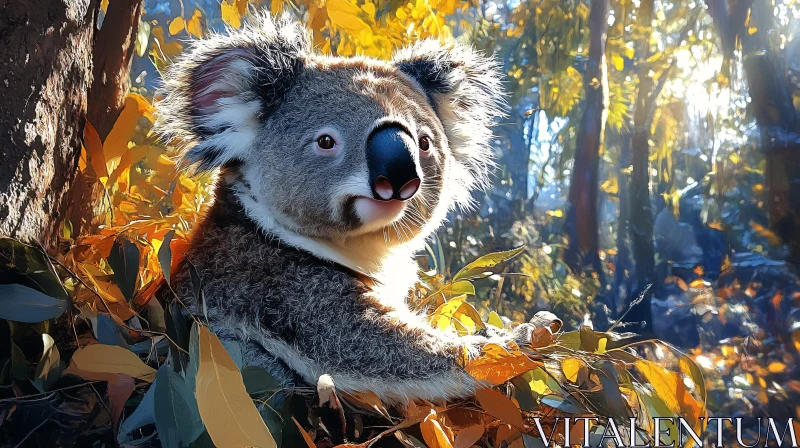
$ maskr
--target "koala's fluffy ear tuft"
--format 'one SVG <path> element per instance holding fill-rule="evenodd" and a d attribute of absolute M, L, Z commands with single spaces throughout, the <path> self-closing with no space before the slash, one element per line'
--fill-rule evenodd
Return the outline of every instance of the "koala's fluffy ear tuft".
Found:
<path fill-rule="evenodd" d="M 258 122 L 267 118 L 280 104 L 302 70 L 308 50 L 308 41 L 301 28 L 287 19 L 275 20 L 268 15 L 261 15 L 239 30 L 232 30 L 226 35 L 217 35 L 197 41 L 171 66 L 157 95 L 164 98 L 157 104 L 159 114 L 155 130 L 167 140 L 175 140 L 182 146 L 181 159 L 186 164 L 196 164 L 198 169 L 211 169 L 237 159 L 257 140 Z"/>
<path fill-rule="evenodd" d="M 490 143 L 493 136 L 491 127 L 499 117 L 503 116 L 506 103 L 501 85 L 502 75 L 498 64 L 493 60 L 482 55 L 470 47 L 458 44 L 444 45 L 434 40 L 425 40 L 404 49 L 397 53 L 392 61 L 399 70 L 415 80 L 425 91 L 444 126 L 456 163 L 453 169 L 454 197 L 459 206 L 471 205 L 471 191 L 476 188 L 487 187 L 490 172 L 494 165 Z"/>

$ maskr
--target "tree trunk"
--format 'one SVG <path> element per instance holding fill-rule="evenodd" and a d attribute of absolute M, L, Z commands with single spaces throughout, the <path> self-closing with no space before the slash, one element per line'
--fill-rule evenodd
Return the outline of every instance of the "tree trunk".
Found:
<path fill-rule="evenodd" d="M 66 200 L 77 170 L 87 103 L 87 93 L 92 77 L 92 47 L 98 0 L 0 0 L 0 74 L 0 90 L 3 100 L 0 106 L 0 234 L 27 240 L 37 240 L 48 245 L 56 234 L 65 210 Z"/>
<path fill-rule="evenodd" d="M 571 242 L 564 255 L 565 262 L 575 272 L 580 272 L 590 266 L 602 279 L 603 273 L 598 253 L 598 207 L 600 147 L 602 143 L 608 103 L 608 86 L 605 56 L 608 22 L 609 0 L 593 0 L 589 18 L 590 38 L 589 57 L 584 75 L 585 105 L 576 144 L 576 149 L 569 195 L 570 206 L 564 228 Z"/>
<path fill-rule="evenodd" d="M 630 204 L 629 181 L 626 171 L 631 162 L 631 140 L 629 135 L 625 134 L 622 138 L 620 153 L 620 162 L 618 168 L 618 186 L 619 208 L 617 235 L 617 252 L 614 283 L 615 289 L 611 295 L 614 299 L 612 310 L 615 316 L 619 313 L 619 304 L 625 302 L 618 300 L 628 296 L 630 283 L 628 276 L 631 267 L 629 246 L 630 242 L 629 222 L 630 218 Z"/>
<path fill-rule="evenodd" d="M 637 99 L 634 108 L 634 128 L 631 143 L 632 152 L 631 157 L 632 168 L 630 184 L 630 225 L 629 230 L 633 248 L 633 257 L 636 274 L 636 293 L 644 289 L 655 277 L 653 217 L 650 184 L 649 148 L 650 128 L 649 112 L 655 100 L 652 94 L 654 82 L 644 61 L 650 56 L 650 33 L 646 32 L 638 44 L 637 58 L 639 62 Z M 633 306 L 628 316 L 630 321 L 643 323 L 642 332 L 647 333 L 652 327 L 652 316 L 650 306 L 650 297 L 648 293 L 638 305 Z M 638 17 L 642 24 L 649 28 L 652 24 L 654 9 L 654 0 L 641 0 Z M 637 299 L 637 294 L 629 294 L 630 300 Z"/>
<path fill-rule="evenodd" d="M 756 0 L 751 7 L 751 26 L 755 26 L 759 31 L 752 35 L 743 33 L 742 43 L 744 59 L 744 71 L 750 94 L 754 115 L 760 131 L 763 150 L 766 158 L 767 204 L 771 227 L 789 247 L 791 260 L 795 265 L 800 265 L 800 120 L 793 104 L 790 85 L 786 75 L 786 64 L 770 46 L 767 37 L 768 30 L 774 29 L 774 19 L 772 7 L 760 0 Z"/>
<path fill-rule="evenodd" d="M 761 135 L 762 147 L 766 159 L 767 207 L 772 228 L 790 248 L 791 262 L 800 266 L 800 120 L 792 102 L 790 83 L 787 79 L 785 62 L 770 44 L 768 35 L 774 31 L 774 18 L 772 6 L 768 2 L 749 0 L 730 4 L 721 0 L 705 0 L 720 38 L 726 62 L 733 57 L 737 42 L 741 42 L 745 77 L 749 90 L 753 112 Z M 755 33 L 750 33 L 749 28 L 756 29 Z M 749 25 L 745 26 L 749 17 Z"/>
<path fill-rule="evenodd" d="M 122 108 L 129 85 L 129 70 L 141 9 L 140 0 L 116 0 L 111 2 L 101 31 L 95 30 L 100 0 L 0 0 L 0 61 L 0 90 L 4 100 L 0 108 L 0 214 L 0 234 L 28 241 L 36 240 L 47 246 L 54 241 L 64 219 L 69 218 L 78 231 L 95 215 L 95 203 L 101 190 L 95 177 L 77 170 L 87 115 L 99 129 L 102 139 L 107 135 Z"/>
<path fill-rule="evenodd" d="M 90 124 L 94 127 L 102 142 L 106 139 L 124 106 L 126 97 L 130 87 L 130 71 L 142 9 L 141 0 L 113 0 L 109 5 L 101 29 L 96 31 L 93 52 L 93 78 L 88 93 L 87 117 Z M 91 171 L 78 172 L 69 197 L 66 218 L 70 219 L 75 234 L 90 233 L 100 223 L 93 220 L 99 215 L 100 198 L 103 192 L 103 186 Z"/>

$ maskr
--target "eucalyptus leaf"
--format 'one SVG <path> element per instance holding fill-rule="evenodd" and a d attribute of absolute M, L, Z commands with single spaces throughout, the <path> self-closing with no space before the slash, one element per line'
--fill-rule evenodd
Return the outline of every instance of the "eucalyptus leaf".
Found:
<path fill-rule="evenodd" d="M 266 370 L 262 368 L 253 366 L 244 366 L 241 371 L 243 379 L 247 392 L 251 395 L 257 395 L 265 393 L 272 390 L 280 389 L 280 383 Z"/>
<path fill-rule="evenodd" d="M 493 272 L 493 269 L 502 263 L 507 261 L 515 257 L 524 251 L 526 247 L 522 246 L 511 250 L 487 254 L 473 261 L 463 268 L 453 277 L 453 281 L 465 280 L 467 279 L 485 277 L 487 272 Z"/>
<path fill-rule="evenodd" d="M 195 390 L 196 377 L 199 365 L 200 355 L 198 324 L 194 323 L 190 331 L 189 342 L 189 360 L 185 374 L 185 381 L 189 388 L 193 391 Z"/>
<path fill-rule="evenodd" d="M 68 309 L 71 303 L 66 299 L 54 297 L 20 284 L 0 284 L 0 318 L 27 323 L 37 323 L 58 317 Z"/>
<path fill-rule="evenodd" d="M 203 433 L 204 429 L 193 392 L 187 385 L 182 377 L 166 364 L 159 368 L 157 376 L 158 381 L 155 385 L 155 422 L 162 446 L 166 448 L 178 448 L 182 446 L 187 446 L 195 440 Z"/>
<path fill-rule="evenodd" d="M 159 382 L 158 375 L 147 391 L 139 405 L 130 416 L 123 421 L 119 428 L 117 440 L 120 444 L 131 440 L 130 434 L 135 430 L 141 427 L 155 422 L 155 400 L 156 386 Z"/>
<path fill-rule="evenodd" d="M 125 297 L 129 302 L 133 299 L 139 267 L 139 250 L 136 244 L 124 238 L 116 238 L 107 261 L 113 270 L 115 282 Z"/>
<path fill-rule="evenodd" d="M 170 230 L 165 236 L 158 252 L 158 260 L 167 284 L 170 284 L 171 266 L 172 254 L 170 244 L 175 232 L 174 230 Z"/>

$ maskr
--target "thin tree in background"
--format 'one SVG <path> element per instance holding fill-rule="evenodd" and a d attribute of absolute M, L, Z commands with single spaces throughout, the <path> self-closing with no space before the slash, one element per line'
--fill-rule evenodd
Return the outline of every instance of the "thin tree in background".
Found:
<path fill-rule="evenodd" d="M 730 4 L 719 0 L 706 0 L 708 10 L 720 39 L 726 69 L 730 67 L 730 63 L 738 44 L 741 48 L 745 80 L 748 87 L 753 113 L 761 135 L 761 148 L 766 158 L 766 174 L 769 193 L 765 196 L 771 225 L 777 234 L 789 247 L 792 262 L 800 266 L 800 119 L 793 103 L 791 74 L 787 60 L 800 49 L 796 42 L 788 41 L 786 49 L 777 50 L 775 43 L 777 32 L 772 2 L 760 0 L 747 0 Z"/>
<path fill-rule="evenodd" d="M 642 0 L 639 7 L 637 17 L 641 31 L 641 37 L 637 43 L 637 58 L 639 62 L 638 77 L 638 90 L 634 110 L 634 127 L 631 139 L 631 159 L 632 169 L 630 182 L 629 231 L 633 249 L 633 257 L 636 275 L 636 291 L 640 291 L 653 281 L 655 275 L 653 213 L 650 187 L 650 166 L 649 162 L 650 150 L 650 112 L 656 99 L 653 93 L 654 81 L 649 68 L 644 62 L 650 55 L 650 29 L 652 25 L 654 13 L 654 0 Z M 645 333 L 651 326 L 652 316 L 650 306 L 650 296 L 646 295 L 641 302 L 633 306 L 629 314 L 629 321 L 643 322 Z M 630 294 L 631 299 L 635 298 L 638 294 Z"/>
<path fill-rule="evenodd" d="M 605 51 L 607 37 L 609 4 L 609 0 L 593 0 L 589 17 L 590 39 L 588 62 L 584 75 L 585 105 L 577 139 L 573 170 L 569 194 L 570 206 L 565 224 L 566 231 L 570 239 L 570 244 L 565 253 L 565 261 L 576 273 L 590 266 L 597 274 L 602 276 L 602 268 L 599 257 L 598 204 L 600 150 L 604 132 L 608 103 L 608 81 Z"/>

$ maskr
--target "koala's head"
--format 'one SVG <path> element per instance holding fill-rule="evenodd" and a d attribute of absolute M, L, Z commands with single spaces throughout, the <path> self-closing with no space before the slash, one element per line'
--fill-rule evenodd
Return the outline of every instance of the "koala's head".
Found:
<path fill-rule="evenodd" d="M 165 78 L 158 129 L 163 135 L 187 143 L 181 157 L 201 169 L 225 168 L 224 187 L 233 189 L 250 217 L 268 227 L 273 223 L 305 236 L 345 239 L 365 235 L 376 235 L 388 242 L 404 242 L 433 230 L 453 206 L 469 204 L 472 189 L 485 185 L 492 164 L 489 144 L 491 123 L 501 113 L 502 97 L 496 64 L 466 46 L 446 46 L 434 41 L 424 41 L 398 52 L 391 61 L 321 56 L 311 52 L 304 32 L 287 21 L 274 21 L 266 15 L 242 30 L 197 41 L 192 50 L 175 63 Z"/>

